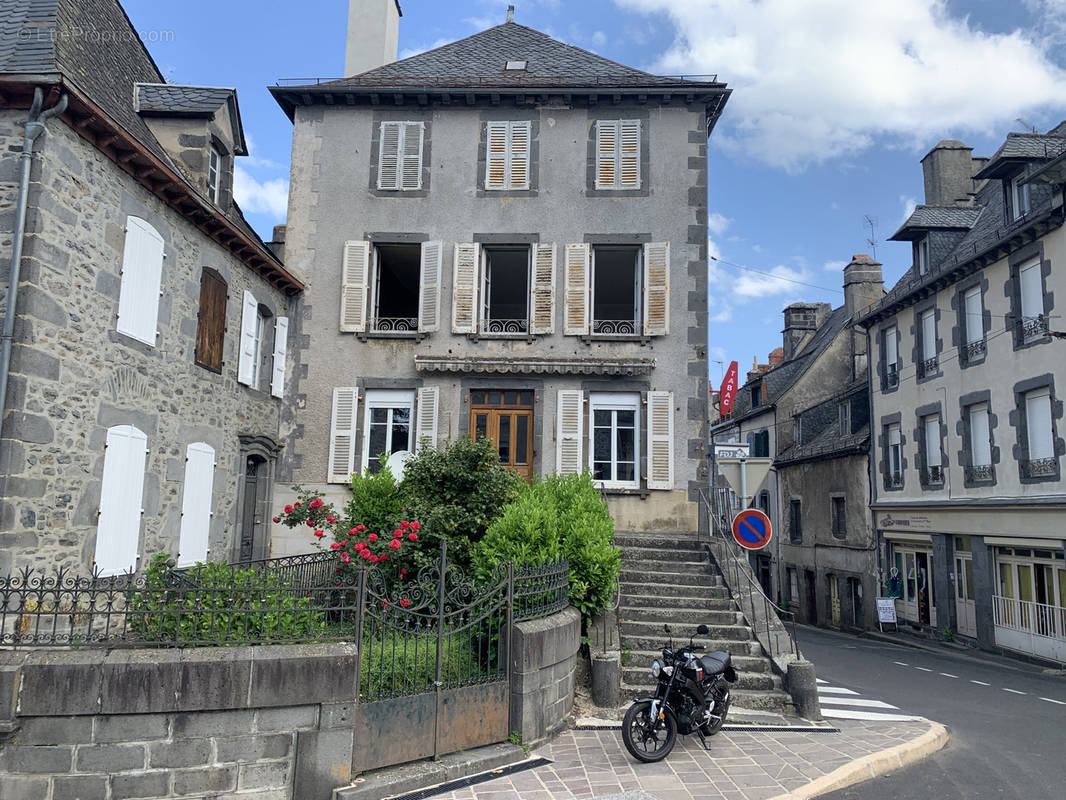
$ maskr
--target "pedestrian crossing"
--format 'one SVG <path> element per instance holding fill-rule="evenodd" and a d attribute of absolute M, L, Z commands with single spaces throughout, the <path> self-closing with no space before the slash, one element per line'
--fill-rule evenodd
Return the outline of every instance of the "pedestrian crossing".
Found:
<path fill-rule="evenodd" d="M 900 713 L 900 708 L 882 701 L 864 698 L 854 691 L 843 687 L 833 686 L 823 679 L 817 679 L 818 694 L 823 718 L 832 719 L 850 719 L 872 721 L 908 721 L 921 719 L 921 717 Z"/>

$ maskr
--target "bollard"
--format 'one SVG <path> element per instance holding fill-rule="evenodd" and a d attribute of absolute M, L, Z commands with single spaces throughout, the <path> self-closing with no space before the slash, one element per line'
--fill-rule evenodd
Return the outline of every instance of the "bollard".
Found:
<path fill-rule="evenodd" d="M 788 664 L 787 671 L 787 687 L 798 715 L 802 718 L 816 721 L 822 719 L 820 711 L 815 670 L 814 665 L 807 661 L 795 661 Z"/>
<path fill-rule="evenodd" d="M 619 651 L 593 653 L 591 661 L 592 675 L 592 699 L 597 706 L 615 708 L 621 703 L 620 693 L 621 661 Z"/>

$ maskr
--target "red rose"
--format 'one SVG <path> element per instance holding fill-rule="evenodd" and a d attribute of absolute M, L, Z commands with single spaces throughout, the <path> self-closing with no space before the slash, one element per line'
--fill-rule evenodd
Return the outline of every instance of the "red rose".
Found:
<path fill-rule="evenodd" d="M 314 527 L 315 522 L 311 519 L 307 519 L 306 521 L 306 525 L 310 527 Z"/>
<path fill-rule="evenodd" d="M 284 513 L 288 514 L 292 513 L 294 509 L 292 505 L 286 505 L 284 508 Z"/>
<path fill-rule="evenodd" d="M 405 597 L 400 600 L 400 605 L 405 608 L 409 606 L 411 601 L 407 598 Z"/>
<path fill-rule="evenodd" d="M 375 555 L 370 555 L 368 560 L 372 563 L 378 563 L 379 559 L 379 557 Z"/>
<path fill-rule="evenodd" d="M 400 529 L 405 531 L 408 530 L 410 524 L 408 521 L 404 520 L 399 523 L 399 525 Z"/>
<path fill-rule="evenodd" d="M 314 532 L 314 536 L 318 538 L 323 538 L 324 536 L 324 531 L 320 530 L 315 530 Z"/>
<path fill-rule="evenodd" d="M 413 541 L 417 541 L 418 537 L 418 534 L 414 532 L 410 532 L 408 535 L 408 539 L 413 542 Z"/>
<path fill-rule="evenodd" d="M 299 508 L 301 507 L 301 503 L 298 501 L 294 503 L 295 508 Z"/>
<path fill-rule="evenodd" d="M 414 521 L 410 523 L 410 528 L 411 530 L 416 531 L 420 530 L 420 524 L 418 521 Z"/>
<path fill-rule="evenodd" d="M 355 549 L 358 550 L 368 549 L 367 542 L 361 541 L 355 544 Z"/>
<path fill-rule="evenodd" d="M 275 516 L 271 519 L 275 524 L 280 523 L 281 520 L 279 516 Z"/>
<path fill-rule="evenodd" d="M 400 573 L 399 572 L 400 576 L 401 577 L 405 576 L 407 572 L 406 568 L 401 568 Z"/>
<path fill-rule="evenodd" d="M 353 536 L 359 532 L 357 528 L 353 528 L 348 531 L 349 535 L 349 536 Z"/>
<path fill-rule="evenodd" d="M 361 556 L 361 557 L 365 559 L 369 559 L 371 556 L 370 550 L 364 549 L 360 551 L 359 552 Z"/>
<path fill-rule="evenodd" d="M 349 540 L 343 540 L 339 543 L 342 547 L 347 545 L 348 541 Z"/>
<path fill-rule="evenodd" d="M 358 524 L 355 528 L 356 531 L 359 532 L 366 530 L 366 526 L 362 524 Z"/>
<path fill-rule="evenodd" d="M 399 529 L 397 529 L 393 531 L 393 537 L 397 539 L 401 538 L 403 535 L 403 531 Z"/>
<path fill-rule="evenodd" d="M 343 562 L 347 564 L 348 563 L 350 563 L 350 557 L 348 553 L 347 552 L 343 552 L 340 557 Z"/>
<path fill-rule="evenodd" d="M 323 501 L 318 497 L 316 497 L 310 501 L 308 507 L 311 509 L 317 509 L 323 505 Z"/>
<path fill-rule="evenodd" d="M 379 562 L 384 562 L 388 560 L 389 558 L 388 554 L 383 554 L 378 557 L 379 558 Z"/>
<path fill-rule="evenodd" d="M 333 542 L 329 546 L 331 550 L 336 550 L 340 549 L 341 545 L 337 542 Z"/>
<path fill-rule="evenodd" d="M 394 539 L 389 543 L 389 547 L 394 550 L 400 549 L 402 543 L 400 539 Z"/>
<path fill-rule="evenodd" d="M 383 608 L 387 608 L 389 605 L 389 601 L 386 597 L 385 599 L 382 599 L 380 604 Z"/>
<path fill-rule="evenodd" d="M 337 521 L 336 517 L 333 515 L 327 515 L 326 519 L 327 523 L 333 524 Z"/>
<path fill-rule="evenodd" d="M 368 540 L 372 543 L 377 541 L 378 539 L 378 535 L 374 533 L 372 533 L 368 535 Z"/>

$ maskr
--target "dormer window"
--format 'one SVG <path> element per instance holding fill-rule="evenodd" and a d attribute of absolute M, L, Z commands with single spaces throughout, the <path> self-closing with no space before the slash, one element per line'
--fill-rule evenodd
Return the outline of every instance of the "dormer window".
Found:
<path fill-rule="evenodd" d="M 923 276 L 929 273 L 929 248 L 928 237 L 919 240 L 914 243 L 914 260 L 919 275 Z"/>
<path fill-rule="evenodd" d="M 1029 184 L 1025 181 L 1025 173 L 1020 173 L 1011 180 L 1010 185 L 1010 190 L 1012 213 L 1012 218 L 1016 220 L 1019 219 L 1030 211 L 1030 203 Z"/>
<path fill-rule="evenodd" d="M 208 178 L 208 193 L 209 199 L 217 205 L 220 198 L 220 188 L 221 182 L 220 178 L 222 169 L 222 157 L 218 150 L 212 145 L 209 149 Z"/>
<path fill-rule="evenodd" d="M 528 64 L 527 60 L 507 60 L 505 67 L 505 71 L 522 71 L 526 70 Z"/>

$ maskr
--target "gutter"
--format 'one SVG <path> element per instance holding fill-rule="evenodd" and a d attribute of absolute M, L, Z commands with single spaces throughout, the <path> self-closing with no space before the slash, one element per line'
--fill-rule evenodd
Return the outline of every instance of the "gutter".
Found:
<path fill-rule="evenodd" d="M 21 155 L 21 171 L 16 209 L 15 222 L 12 233 L 12 247 L 3 331 L 0 340 L 0 427 L 6 414 L 6 398 L 20 278 L 23 243 L 25 234 L 30 176 L 35 142 L 45 129 L 45 123 L 52 117 L 62 113 L 67 108 L 68 98 L 66 92 L 62 93 L 56 105 L 42 112 L 44 93 L 40 87 L 35 87 L 33 101 L 25 127 L 23 147 Z"/>

